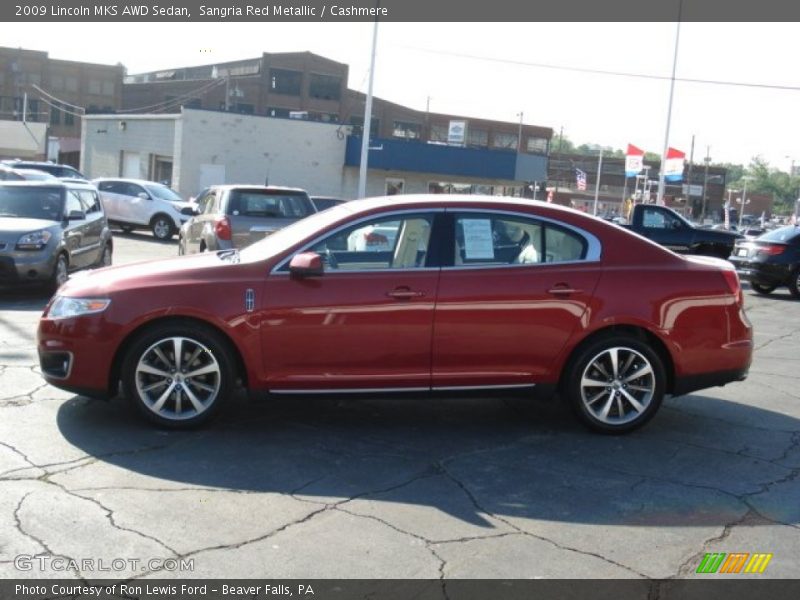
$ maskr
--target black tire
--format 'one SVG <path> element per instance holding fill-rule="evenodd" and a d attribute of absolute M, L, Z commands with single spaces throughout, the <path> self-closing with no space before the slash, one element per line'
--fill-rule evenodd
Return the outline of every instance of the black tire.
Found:
<path fill-rule="evenodd" d="M 562 391 L 583 424 L 597 432 L 609 434 L 621 434 L 630 432 L 646 424 L 657 412 L 663 400 L 666 386 L 666 373 L 663 361 L 657 352 L 641 340 L 627 335 L 608 335 L 597 339 L 578 349 L 571 359 L 563 382 Z M 617 368 L 615 374 L 611 358 L 615 353 L 617 357 Z M 584 385 L 584 381 L 596 381 L 598 385 Z M 643 373 L 638 377 L 630 378 L 637 373 Z"/>
<path fill-rule="evenodd" d="M 157 214 L 152 218 L 150 225 L 153 236 L 160 241 L 167 241 L 171 239 L 175 232 L 175 227 L 171 218 L 163 214 Z"/>
<path fill-rule="evenodd" d="M 788 287 L 791 294 L 795 299 L 800 299 L 800 268 L 796 268 L 790 276 L 788 283 Z"/>
<path fill-rule="evenodd" d="M 47 285 L 47 290 L 52 293 L 54 293 L 67 281 L 68 277 L 69 262 L 66 254 L 62 252 L 57 256 L 53 271 L 53 272 Z"/>
<path fill-rule="evenodd" d="M 772 293 L 777 287 L 776 285 L 764 285 L 752 282 L 751 283 L 751 288 L 756 292 L 763 295 L 767 295 Z"/>
<path fill-rule="evenodd" d="M 136 338 L 124 356 L 121 370 L 124 393 L 147 419 L 160 426 L 175 429 L 186 429 L 198 426 L 214 416 L 232 393 L 235 385 L 235 362 L 229 344 L 222 335 L 210 328 L 196 323 L 174 322 L 155 326 Z M 175 357 L 180 346 L 181 364 L 176 364 Z M 203 370 L 208 371 L 190 378 L 189 373 Z M 166 360 L 172 364 L 164 363 L 162 357 Z M 190 360 L 189 366 L 183 363 Z"/>
<path fill-rule="evenodd" d="M 100 255 L 97 262 L 94 264 L 95 268 L 102 268 L 107 266 L 111 266 L 113 261 L 113 251 L 111 243 L 106 243 L 103 248 L 103 250 Z"/>

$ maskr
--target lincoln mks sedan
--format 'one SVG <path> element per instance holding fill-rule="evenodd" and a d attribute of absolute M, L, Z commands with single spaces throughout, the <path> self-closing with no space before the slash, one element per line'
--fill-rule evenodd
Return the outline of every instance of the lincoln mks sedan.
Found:
<path fill-rule="evenodd" d="M 733 266 L 717 258 L 680 256 L 636 234 L 577 211 L 535 201 L 475 196 L 408 195 L 348 202 L 290 225 L 241 251 L 233 249 L 99 270 L 66 283 L 45 309 L 37 332 L 41 370 L 49 383 L 81 395 L 111 397 L 121 391 L 155 424 L 170 427 L 196 426 L 216 414 L 238 387 L 278 394 L 340 393 L 380 395 L 402 391 L 515 389 L 518 393 L 556 395 L 571 405 L 582 422 L 598 432 L 626 433 L 653 418 L 665 397 L 745 379 L 752 357 L 752 330 L 743 309 L 743 295 Z M 380 230 L 388 243 L 358 246 L 347 242 Z"/>

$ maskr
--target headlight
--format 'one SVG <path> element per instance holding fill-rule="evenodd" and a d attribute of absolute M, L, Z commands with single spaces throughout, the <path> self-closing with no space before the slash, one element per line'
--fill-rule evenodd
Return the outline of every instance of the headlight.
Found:
<path fill-rule="evenodd" d="M 102 312 L 110 305 L 111 300 L 102 298 L 94 299 L 72 298 L 58 295 L 51 306 L 47 316 L 54 319 L 63 318 L 67 318 Z"/>
<path fill-rule="evenodd" d="M 19 250 L 40 250 L 45 247 L 52 236 L 51 232 L 48 230 L 39 230 L 24 235 L 17 240 L 16 248 Z"/>

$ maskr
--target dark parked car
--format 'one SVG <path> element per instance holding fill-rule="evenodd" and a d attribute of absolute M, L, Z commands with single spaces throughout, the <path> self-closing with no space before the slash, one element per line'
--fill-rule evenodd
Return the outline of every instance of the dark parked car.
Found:
<path fill-rule="evenodd" d="M 793 297 L 800 299 L 800 227 L 792 225 L 770 231 L 755 239 L 738 242 L 729 260 L 735 265 L 737 271 L 742 278 L 748 280 L 755 291 L 762 294 L 769 294 L 780 286 L 787 286 Z"/>
<path fill-rule="evenodd" d="M 2 161 L 5 165 L 15 169 L 33 169 L 45 172 L 59 178 L 71 178 L 84 180 L 88 179 L 84 175 L 74 168 L 68 165 L 54 163 L 41 161 L 29 161 L 17 159 L 7 160 Z"/>
<path fill-rule="evenodd" d="M 244 247 L 300 219 L 304 218 L 316 212 L 306 191 L 296 188 L 250 185 L 220 185 L 207 188 L 197 199 L 195 209 L 197 214 L 181 227 L 179 234 L 179 255 Z"/>
<path fill-rule="evenodd" d="M 319 212 L 345 202 L 345 200 L 340 198 L 324 196 L 311 196 L 311 201 L 314 206 L 316 211 Z"/>
<path fill-rule="evenodd" d="M 120 380 L 127 396 L 155 423 L 175 427 L 193 426 L 213 416 L 239 383 L 251 389 L 287 394 L 418 391 L 508 388 L 545 394 L 558 390 L 591 429 L 620 434 L 645 424 L 657 411 L 665 394 L 676 395 L 745 378 L 752 355 L 752 330 L 744 312 L 738 277 L 729 262 L 709 257 L 682 257 L 612 224 L 563 207 L 535 201 L 476 196 L 409 195 L 353 201 L 301 220 L 249 247 L 105 269 L 67 283 L 45 309 L 37 332 L 41 369 L 48 383 L 78 393 L 101 397 L 116 394 Z M 384 249 L 349 250 L 346 242 L 356 230 L 391 228 L 393 241 Z M 493 236 L 500 230 L 513 233 L 514 246 Z"/>
<path fill-rule="evenodd" d="M 88 267 L 111 265 L 113 247 L 111 235 L 96 189 L 88 183 L 66 183 L 56 182 L 0 182 L 0 284 L 46 283 L 54 290 L 66 281 L 69 272 Z"/>

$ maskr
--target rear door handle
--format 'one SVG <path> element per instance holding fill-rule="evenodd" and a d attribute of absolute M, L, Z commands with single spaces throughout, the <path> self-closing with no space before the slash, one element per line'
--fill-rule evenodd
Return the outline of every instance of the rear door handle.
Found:
<path fill-rule="evenodd" d="M 387 293 L 387 296 L 396 299 L 401 300 L 422 297 L 426 294 L 422 293 L 424 292 L 414 291 L 408 288 L 399 288 Z"/>
<path fill-rule="evenodd" d="M 547 289 L 547 293 L 558 296 L 564 295 L 579 294 L 583 292 L 583 290 L 573 288 L 566 284 L 558 284 L 548 290 Z"/>

